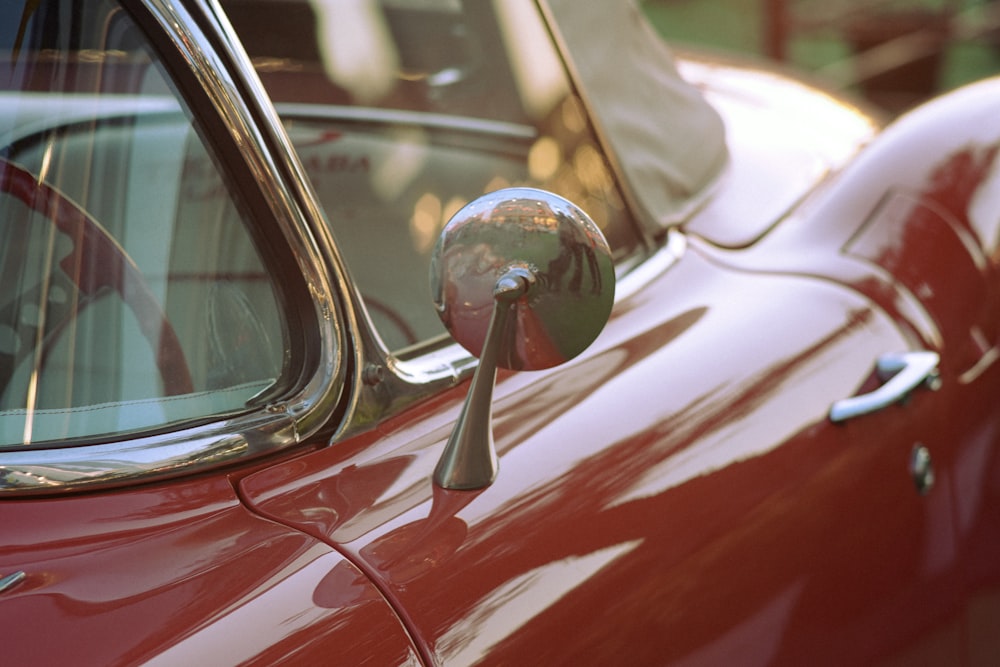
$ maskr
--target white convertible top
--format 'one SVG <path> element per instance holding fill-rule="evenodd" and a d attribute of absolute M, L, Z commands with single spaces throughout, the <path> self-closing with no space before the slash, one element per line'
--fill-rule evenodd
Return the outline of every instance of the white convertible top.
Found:
<path fill-rule="evenodd" d="M 584 98 L 602 135 L 616 157 L 644 218 L 659 229 L 679 222 L 720 174 L 728 160 L 722 119 L 696 88 L 680 78 L 672 54 L 632 0 L 601 0 L 585 3 L 575 0 L 545 0 Z"/>

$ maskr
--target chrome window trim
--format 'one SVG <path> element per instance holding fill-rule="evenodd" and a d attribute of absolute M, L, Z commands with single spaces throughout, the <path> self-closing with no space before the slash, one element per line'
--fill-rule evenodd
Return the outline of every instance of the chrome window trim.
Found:
<path fill-rule="evenodd" d="M 250 456 L 269 452 L 299 441 L 293 420 L 286 414 L 264 411 L 177 432 L 97 445 L 71 446 L 45 450 L 7 451 L 0 454 L 0 497 L 46 494 L 109 488 L 142 481 L 158 480 L 227 465 Z"/>
<path fill-rule="evenodd" d="M 209 36 L 197 29 L 195 17 L 177 0 L 147 0 L 144 6 L 207 95 L 266 200 L 281 232 L 290 246 L 312 298 L 319 327 L 318 361 L 298 391 L 281 401 L 245 414 L 217 418 L 209 423 L 158 434 L 116 435 L 116 441 L 100 444 L 24 450 L 10 450 L 0 453 L 0 497 L 87 491 L 175 477 L 213 469 L 294 446 L 326 425 L 341 397 L 346 379 L 345 350 L 359 350 L 348 342 L 342 314 L 334 296 L 335 283 L 343 294 L 349 293 L 340 261 L 304 174 L 273 110 L 269 106 L 257 77 L 217 3 L 212 0 L 196 4 L 216 34 Z M 222 42 L 228 50 L 228 62 L 211 47 L 212 36 Z M 250 91 L 244 98 L 241 87 Z"/>
<path fill-rule="evenodd" d="M 231 60 L 232 72 L 239 81 L 229 79 L 228 100 L 233 106 L 227 111 L 239 120 L 242 132 L 233 135 L 248 162 L 256 162 L 261 169 L 258 184 L 268 187 L 266 193 L 276 213 L 276 221 L 293 250 L 314 302 L 321 335 L 321 355 L 316 372 L 303 390 L 286 402 L 287 410 L 295 418 L 301 437 L 309 437 L 326 424 L 343 391 L 355 392 L 344 386 L 348 376 L 346 354 L 352 352 L 357 364 L 360 359 L 357 342 L 357 324 L 351 308 L 341 308 L 335 295 L 348 300 L 353 292 L 346 277 L 345 265 L 337 250 L 321 206 L 308 177 L 261 82 L 233 28 L 217 0 L 196 0 L 209 19 Z M 175 6 L 182 0 L 148 0 L 152 6 Z M 195 65 L 195 72 L 210 81 L 212 72 Z M 202 54 L 211 55 L 217 64 L 222 65 L 216 53 L 211 48 L 199 50 Z M 245 96 L 238 93 L 241 85 L 245 90 Z"/>

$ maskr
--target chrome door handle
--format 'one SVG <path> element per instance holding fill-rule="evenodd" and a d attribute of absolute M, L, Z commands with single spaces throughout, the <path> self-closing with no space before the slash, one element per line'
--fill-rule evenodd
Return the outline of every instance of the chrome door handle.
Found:
<path fill-rule="evenodd" d="M 937 368 L 940 359 L 938 354 L 930 351 L 884 354 L 877 360 L 876 373 L 885 383 L 873 392 L 837 401 L 831 407 L 829 415 L 832 422 L 841 422 L 882 409 L 902 400 L 912 391 L 922 385 L 935 390 L 939 387 L 940 381 Z"/>

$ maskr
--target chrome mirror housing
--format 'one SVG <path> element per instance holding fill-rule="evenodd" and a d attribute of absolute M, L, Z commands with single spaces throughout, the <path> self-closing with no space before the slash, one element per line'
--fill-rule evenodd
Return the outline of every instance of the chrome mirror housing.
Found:
<path fill-rule="evenodd" d="M 567 200 L 546 191 L 528 188 L 508 188 L 482 196 L 461 209 L 444 228 L 431 259 L 431 287 L 438 315 L 456 341 L 480 359 L 463 411 L 434 474 L 435 483 L 449 489 L 478 489 L 494 481 L 498 467 L 492 436 L 491 403 L 497 367 L 515 370 L 542 370 L 572 360 L 592 343 L 607 322 L 614 300 L 615 274 L 610 249 L 598 227 L 582 210 Z"/>

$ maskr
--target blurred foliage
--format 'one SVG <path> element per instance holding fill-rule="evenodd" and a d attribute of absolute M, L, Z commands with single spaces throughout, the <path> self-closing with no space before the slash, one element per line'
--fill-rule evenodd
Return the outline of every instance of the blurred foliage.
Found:
<path fill-rule="evenodd" d="M 851 35 L 861 28 L 891 29 L 893 17 L 922 12 L 931 19 L 945 17 L 944 23 L 927 21 L 920 28 L 929 32 L 943 25 L 945 49 L 932 49 L 931 71 L 921 73 L 914 68 L 893 70 L 863 88 L 874 100 L 895 112 L 920 101 L 926 95 L 950 89 L 971 81 L 1000 73 L 1000 0 L 645 0 L 643 7 L 650 20 L 667 40 L 678 45 L 693 45 L 760 57 L 774 50 L 774 41 L 768 43 L 769 28 L 778 19 L 786 20 L 786 37 L 780 40 L 787 64 L 815 74 L 836 86 L 854 91 L 863 90 L 856 80 L 864 64 L 857 57 L 860 52 L 851 42 Z M 896 97 L 879 96 L 878 86 L 897 87 Z M 834 14 L 839 18 L 814 25 L 816 18 Z M 784 7 L 784 14 L 776 12 L 775 7 Z"/>

